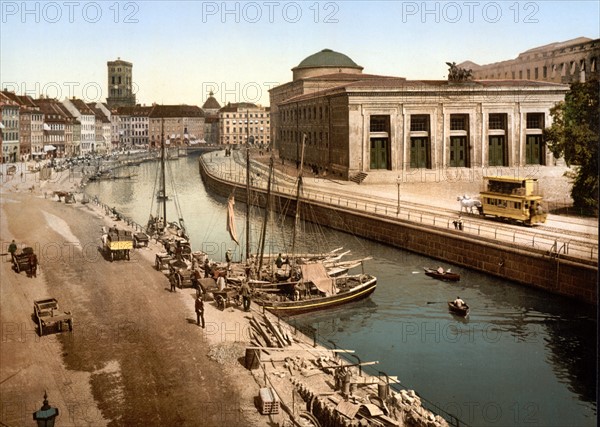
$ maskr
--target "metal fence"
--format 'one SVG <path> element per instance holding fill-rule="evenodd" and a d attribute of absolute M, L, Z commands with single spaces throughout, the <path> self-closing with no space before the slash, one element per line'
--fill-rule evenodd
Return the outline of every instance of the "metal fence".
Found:
<path fill-rule="evenodd" d="M 463 221 L 462 233 L 488 239 L 496 243 L 536 250 L 543 254 L 554 257 L 566 256 L 577 259 L 598 262 L 598 245 L 584 239 L 550 233 L 538 232 L 521 227 L 519 229 L 495 224 L 491 222 L 483 224 L 477 221 L 469 221 L 469 214 L 463 214 Z M 372 200 L 365 196 L 353 194 L 343 194 L 339 191 L 333 193 L 322 189 L 316 190 L 304 187 L 301 199 L 348 210 L 375 215 L 388 220 L 401 220 L 446 230 L 455 230 L 454 222 L 457 218 L 457 213 L 444 212 L 441 208 L 436 212 L 409 202 L 401 203 L 387 199 Z M 246 186 L 245 165 L 240 153 L 234 152 L 233 161 L 236 167 L 222 168 L 213 168 L 201 157 L 210 174 L 221 180 L 230 182 L 240 186 Z M 296 189 L 289 177 L 280 174 L 271 185 L 271 191 L 276 194 L 294 197 Z M 252 163 L 260 172 L 250 177 L 253 188 L 266 189 L 267 165 Z"/>

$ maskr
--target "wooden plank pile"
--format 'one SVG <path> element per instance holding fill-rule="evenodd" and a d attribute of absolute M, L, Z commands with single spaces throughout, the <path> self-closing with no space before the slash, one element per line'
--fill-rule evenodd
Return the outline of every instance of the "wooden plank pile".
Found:
<path fill-rule="evenodd" d="M 266 354 L 270 354 L 267 348 L 283 348 L 288 347 L 295 343 L 296 341 L 288 326 L 283 324 L 274 322 L 265 314 L 261 317 L 254 316 L 250 319 L 252 343 L 255 347 L 260 347 Z"/>

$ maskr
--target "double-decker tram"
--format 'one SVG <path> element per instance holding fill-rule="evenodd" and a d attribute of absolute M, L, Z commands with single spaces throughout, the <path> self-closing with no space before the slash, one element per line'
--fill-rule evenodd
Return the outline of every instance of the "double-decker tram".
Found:
<path fill-rule="evenodd" d="M 547 215 L 542 206 L 543 197 L 539 193 L 537 178 L 519 178 L 504 176 L 484 176 L 485 190 L 480 192 L 481 205 L 478 209 L 481 215 L 497 217 L 498 218 L 521 223 L 526 225 L 531 226 L 537 223 L 545 223 Z"/>

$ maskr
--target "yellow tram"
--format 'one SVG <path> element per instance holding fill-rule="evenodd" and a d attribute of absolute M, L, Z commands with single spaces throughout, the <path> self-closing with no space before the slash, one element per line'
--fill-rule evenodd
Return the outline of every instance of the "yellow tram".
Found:
<path fill-rule="evenodd" d="M 542 206 L 543 197 L 539 194 L 538 187 L 538 183 L 536 178 L 519 178 L 504 176 L 484 176 L 485 186 L 485 190 L 480 193 L 481 205 L 478 209 L 480 214 L 520 222 L 526 225 L 530 226 L 537 223 L 545 223 L 547 215 Z"/>

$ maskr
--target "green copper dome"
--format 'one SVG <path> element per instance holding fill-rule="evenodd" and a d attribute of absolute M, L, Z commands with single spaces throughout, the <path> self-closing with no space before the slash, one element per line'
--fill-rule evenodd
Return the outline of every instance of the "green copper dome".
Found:
<path fill-rule="evenodd" d="M 321 51 L 309 56 L 299 63 L 296 69 L 305 68 L 330 67 L 361 68 L 363 67 L 358 66 L 354 61 L 344 54 L 328 49 L 324 49 Z"/>

